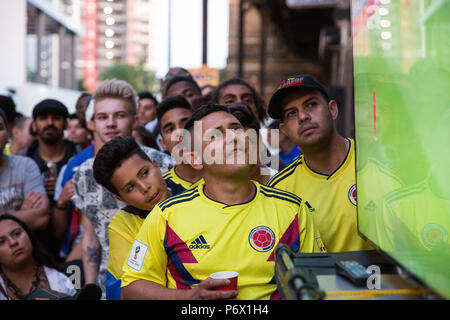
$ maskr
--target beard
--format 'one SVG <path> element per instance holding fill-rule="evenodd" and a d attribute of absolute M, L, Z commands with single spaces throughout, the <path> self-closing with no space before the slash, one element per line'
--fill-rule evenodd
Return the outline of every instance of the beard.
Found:
<path fill-rule="evenodd" d="M 47 126 L 40 132 L 38 132 L 38 134 L 41 139 L 45 144 L 50 145 L 54 145 L 63 138 L 63 131 L 58 130 L 56 127 L 52 126 Z M 53 129 L 53 132 L 48 130 Z"/>

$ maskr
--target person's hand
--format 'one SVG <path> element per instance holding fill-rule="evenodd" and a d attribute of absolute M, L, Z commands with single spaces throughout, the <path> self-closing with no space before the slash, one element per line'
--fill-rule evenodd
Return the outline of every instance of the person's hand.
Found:
<path fill-rule="evenodd" d="M 68 203 L 75 194 L 73 183 L 72 179 L 67 182 L 62 190 L 57 202 L 57 206 L 59 207 L 63 207 L 67 206 Z"/>
<path fill-rule="evenodd" d="M 31 209 L 39 207 L 42 203 L 43 199 L 43 195 L 41 193 L 34 191 L 30 191 L 24 200 L 22 204 L 20 209 L 23 210 Z"/>
<path fill-rule="evenodd" d="M 44 186 L 46 190 L 47 194 L 51 196 L 54 195 L 56 182 L 57 179 L 54 177 L 51 177 L 44 179 Z"/>
<path fill-rule="evenodd" d="M 225 279 L 221 280 L 209 278 L 205 279 L 207 280 L 202 281 L 195 287 L 191 290 L 189 290 L 190 297 L 187 299 L 192 300 L 214 300 L 231 299 L 235 298 L 238 294 L 237 290 L 229 291 L 224 291 L 214 290 L 214 288 L 229 285 L 230 280 Z"/>

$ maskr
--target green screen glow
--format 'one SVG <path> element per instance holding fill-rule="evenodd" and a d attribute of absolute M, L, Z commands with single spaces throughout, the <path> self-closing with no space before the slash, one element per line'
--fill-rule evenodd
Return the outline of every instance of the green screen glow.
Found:
<path fill-rule="evenodd" d="M 450 255 L 449 242 L 450 218 L 450 1 L 430 0 L 354 0 L 352 4 L 352 17 L 355 105 L 355 123 L 357 154 L 358 214 L 359 231 L 421 280 L 444 297 L 450 298 Z"/>

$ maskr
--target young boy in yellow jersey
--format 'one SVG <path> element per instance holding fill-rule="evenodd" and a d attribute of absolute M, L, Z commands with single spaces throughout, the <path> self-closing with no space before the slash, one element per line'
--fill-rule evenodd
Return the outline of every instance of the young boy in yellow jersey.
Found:
<path fill-rule="evenodd" d="M 310 76 L 305 74 L 292 76 L 282 80 L 279 88 L 271 98 L 268 109 L 269 114 L 272 118 L 281 120 L 280 130 L 302 149 L 303 154 L 297 158 L 287 167 L 276 175 L 268 182 L 269 186 L 288 191 L 305 197 L 310 214 L 313 218 L 328 252 L 354 251 L 372 249 L 371 245 L 359 236 L 357 226 L 355 167 L 355 147 L 353 139 L 343 137 L 337 132 L 334 122 L 338 115 L 338 108 L 336 102 L 330 99 L 324 87 Z"/>
<path fill-rule="evenodd" d="M 157 106 L 157 117 L 160 128 L 161 137 L 159 142 L 164 151 L 171 154 L 176 161 L 176 166 L 170 170 L 163 176 L 167 184 L 172 190 L 176 194 L 180 193 L 196 186 L 202 181 L 201 176 L 201 172 L 193 169 L 187 162 L 182 159 L 184 150 L 182 150 L 179 138 L 176 133 L 183 129 L 186 122 L 192 115 L 193 109 L 190 104 L 183 95 L 177 95 L 166 98 Z"/>
<path fill-rule="evenodd" d="M 204 180 L 200 185 L 157 204 L 144 222 L 130 251 L 128 260 L 124 264 L 121 290 L 123 299 L 274 299 L 279 298 L 274 277 L 275 256 L 274 249 L 278 243 L 284 243 L 296 252 L 321 252 L 324 248 L 303 200 L 294 194 L 262 185 L 250 179 L 249 148 L 242 137 L 244 133 L 242 125 L 224 106 L 211 104 L 197 109 L 184 127 L 191 133 L 193 148 L 190 157 L 193 168 L 201 172 Z M 209 277 L 213 272 L 229 270 L 239 272 L 237 291 L 219 291 L 214 288 L 230 284 L 228 280 L 213 279 Z M 215 161 L 208 159 L 207 155 L 216 156 Z M 193 133 L 199 124 L 202 131 Z M 209 134 L 215 129 L 214 138 Z"/>
<path fill-rule="evenodd" d="M 93 164 L 94 176 L 98 183 L 113 193 L 117 199 L 127 204 L 127 206 L 117 211 L 112 218 L 108 227 L 109 239 L 109 246 L 106 288 L 106 300 L 120 300 L 120 278 L 122 274 L 122 267 L 137 233 L 145 218 L 157 203 L 166 199 L 172 195 L 163 178 L 159 167 L 155 160 L 151 161 L 132 136 L 125 138 L 118 136 L 103 146 L 99 151 Z"/>

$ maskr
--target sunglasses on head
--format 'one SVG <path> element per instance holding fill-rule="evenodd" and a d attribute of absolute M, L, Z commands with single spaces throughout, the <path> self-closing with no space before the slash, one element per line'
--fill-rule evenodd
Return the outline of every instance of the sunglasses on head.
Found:
<path fill-rule="evenodd" d="M 170 81 L 172 79 L 176 77 L 191 77 L 191 75 L 189 73 L 185 72 L 175 75 L 173 75 L 169 74 L 164 77 L 163 80 L 164 81 Z"/>

